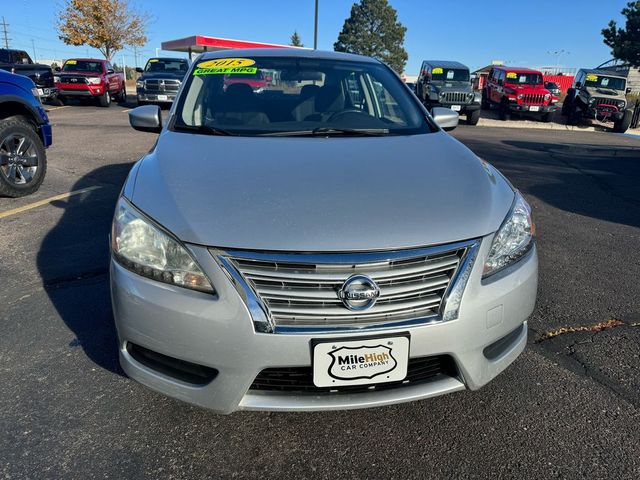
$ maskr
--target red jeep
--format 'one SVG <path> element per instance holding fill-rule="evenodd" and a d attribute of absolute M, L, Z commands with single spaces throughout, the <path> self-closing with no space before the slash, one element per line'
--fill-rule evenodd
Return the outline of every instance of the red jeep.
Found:
<path fill-rule="evenodd" d="M 537 116 L 544 122 L 550 122 L 552 113 L 558 109 L 555 97 L 544 87 L 543 76 L 541 72 L 535 70 L 523 68 L 514 68 L 502 66 L 492 68 L 482 92 L 482 109 L 488 109 L 495 105 L 499 110 L 501 120 L 508 120 L 512 112 L 519 114 L 528 114 Z"/>
<path fill-rule="evenodd" d="M 109 107 L 113 98 L 120 103 L 126 101 L 126 91 L 124 74 L 115 72 L 110 62 L 106 60 L 94 59 L 68 59 L 55 76 L 55 85 L 59 92 L 58 99 L 63 102 L 68 98 L 85 98 L 96 99 L 101 107 Z"/>

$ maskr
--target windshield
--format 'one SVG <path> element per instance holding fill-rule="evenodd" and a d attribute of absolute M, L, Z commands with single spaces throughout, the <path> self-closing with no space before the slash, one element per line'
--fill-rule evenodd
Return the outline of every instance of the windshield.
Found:
<path fill-rule="evenodd" d="M 149 60 L 146 65 L 144 71 L 147 72 L 164 72 L 174 74 L 180 74 L 184 75 L 187 71 L 189 67 L 187 60 L 177 59 L 161 59 L 155 58 Z"/>
<path fill-rule="evenodd" d="M 469 71 L 465 69 L 447 69 L 440 67 L 434 67 L 432 70 L 432 76 L 431 74 L 432 81 L 438 82 L 439 81 L 445 81 L 452 82 L 450 81 L 470 82 Z"/>
<path fill-rule="evenodd" d="M 87 72 L 102 73 L 102 63 L 95 61 L 71 60 L 67 60 L 63 66 L 62 71 L 74 71 Z"/>
<path fill-rule="evenodd" d="M 506 75 L 506 79 L 505 83 L 509 84 L 524 85 L 538 85 L 543 84 L 542 75 L 537 73 L 508 72 L 507 72 Z"/>
<path fill-rule="evenodd" d="M 594 74 L 586 74 L 585 85 L 587 87 L 599 88 L 603 88 L 617 90 L 621 91 L 625 90 L 626 86 L 626 80 L 622 78 L 613 77 L 605 76 Z"/>
<path fill-rule="evenodd" d="M 279 57 L 258 57 L 254 58 L 223 58 L 199 62 L 191 72 L 177 106 L 173 129 L 236 135 L 293 135 L 322 133 L 327 134 L 351 134 L 404 135 L 431 132 L 430 128 L 422 111 L 400 79 L 385 66 L 380 64 L 305 58 Z"/>

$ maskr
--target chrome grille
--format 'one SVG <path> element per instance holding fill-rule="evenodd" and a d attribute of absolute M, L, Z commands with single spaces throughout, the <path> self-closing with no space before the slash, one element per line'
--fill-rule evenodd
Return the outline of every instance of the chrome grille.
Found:
<path fill-rule="evenodd" d="M 540 105 L 544 104 L 544 95 L 540 94 L 524 94 L 523 97 L 523 103 L 528 104 L 540 104 Z"/>
<path fill-rule="evenodd" d="M 473 97 L 473 93 L 453 92 L 444 92 L 441 97 L 443 103 L 461 104 L 465 104 L 470 102 Z"/>
<path fill-rule="evenodd" d="M 150 79 L 145 81 L 145 89 L 149 91 L 168 92 L 177 92 L 180 86 L 180 80 L 160 79 Z"/>
<path fill-rule="evenodd" d="M 88 83 L 87 78 L 83 76 L 71 75 L 61 75 L 60 78 L 60 82 L 66 84 L 71 83 L 82 84 L 86 84 Z"/>
<path fill-rule="evenodd" d="M 261 305 L 274 327 L 294 328 L 369 328 L 405 320 L 433 318 L 439 315 L 443 301 L 465 255 L 474 242 L 469 242 L 440 247 L 401 251 L 357 254 L 275 254 L 237 251 L 222 252 L 219 256 L 225 268 L 233 268 L 260 301 Z M 374 306 L 364 311 L 354 311 L 347 308 L 339 297 L 338 292 L 348 278 L 356 274 L 366 275 L 375 281 L 380 290 L 380 295 Z"/>
<path fill-rule="evenodd" d="M 617 108 L 617 101 L 614 99 L 608 98 L 596 97 L 595 100 L 595 105 L 598 106 L 612 106 Z"/>

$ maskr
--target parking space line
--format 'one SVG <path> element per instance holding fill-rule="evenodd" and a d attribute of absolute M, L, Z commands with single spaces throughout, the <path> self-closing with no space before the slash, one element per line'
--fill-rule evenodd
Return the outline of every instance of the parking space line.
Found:
<path fill-rule="evenodd" d="M 36 208 L 47 204 L 53 201 L 59 200 L 71 197 L 73 196 L 103 188 L 102 186 L 92 186 L 86 188 L 54 196 L 29 204 L 13 209 L 4 212 L 0 212 L 0 219 L 4 218 Z"/>
<path fill-rule="evenodd" d="M 69 106 L 67 105 L 63 106 L 61 106 L 50 108 L 49 108 L 46 110 L 47 112 L 56 110 L 66 108 Z"/>

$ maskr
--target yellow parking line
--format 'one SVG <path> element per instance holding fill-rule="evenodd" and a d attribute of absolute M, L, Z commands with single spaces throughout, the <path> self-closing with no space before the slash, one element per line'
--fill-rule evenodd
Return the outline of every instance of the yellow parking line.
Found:
<path fill-rule="evenodd" d="M 67 108 L 70 106 L 66 105 L 64 106 L 55 107 L 51 108 L 49 108 L 45 111 L 52 111 L 60 109 Z"/>
<path fill-rule="evenodd" d="M 47 198 L 27 205 L 3 212 L 0 212 L 0 219 L 4 218 L 26 211 L 45 205 L 53 201 L 63 199 L 102 188 L 102 186 L 92 186 L 86 188 L 62 194 Z"/>

